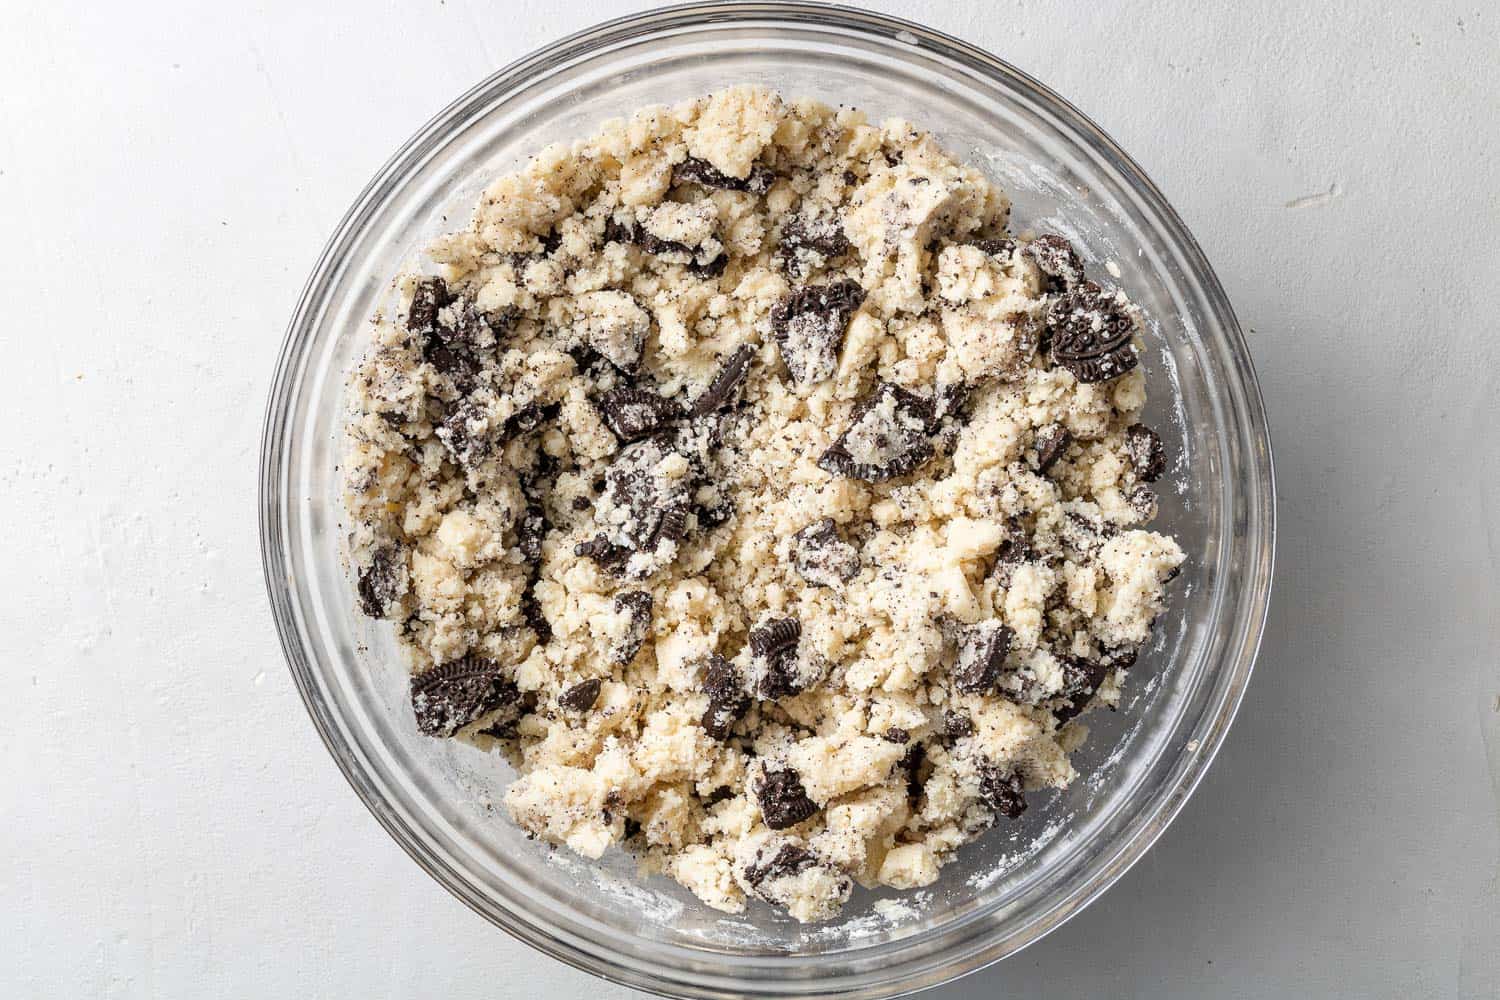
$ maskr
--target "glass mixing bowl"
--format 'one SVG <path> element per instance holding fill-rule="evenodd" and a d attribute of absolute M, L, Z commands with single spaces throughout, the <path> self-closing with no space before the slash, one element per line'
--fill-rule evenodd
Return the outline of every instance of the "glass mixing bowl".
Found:
<path fill-rule="evenodd" d="M 1059 96 L 991 55 L 921 26 L 855 10 L 790 3 L 732 3 L 672 8 L 613 21 L 551 45 L 492 76 L 439 114 L 390 160 L 343 219 L 310 278 L 282 347 L 264 430 L 260 504 L 264 567 L 276 622 L 296 683 L 331 754 L 373 814 L 412 857 L 453 894 L 500 927 L 551 955 L 617 982 L 678 996 L 888 996 L 946 981 L 1013 953 L 1063 922 L 1109 886 L 1144 852 L 1183 805 L 1221 744 L 1251 672 L 1270 591 L 1274 526 L 1272 465 L 1262 404 L 1244 340 L 1220 284 L 1183 223 L 1140 169 L 1101 131 Z M 1113 274 L 1150 318 L 1145 364 L 1151 396 L 1149 417 L 1178 461 L 1160 484 L 1162 529 L 1176 535 L 1189 557 L 1155 641 L 1132 670 L 1121 711 L 1092 713 L 1090 742 L 1074 758 L 1082 777 L 1064 793 L 1033 794 L 1029 812 L 960 852 L 935 885 L 916 893 L 857 891 L 839 920 L 805 927 L 761 905 L 735 917 L 713 912 L 664 879 L 637 881 L 631 859 L 616 851 L 596 865 L 524 837 L 499 804 L 510 773 L 499 757 L 416 733 L 406 697 L 406 674 L 389 628 L 358 615 L 342 552 L 338 453 L 346 371 L 365 343 L 365 321 L 391 296 L 391 278 L 436 234 L 461 226 L 483 185 L 547 143 L 587 136 L 601 120 L 653 103 L 671 102 L 748 81 L 865 109 L 873 119 L 904 116 L 935 132 L 952 152 L 992 174 L 1014 200 L 1013 228 L 1062 232 L 1077 244 L 1095 274 Z"/>

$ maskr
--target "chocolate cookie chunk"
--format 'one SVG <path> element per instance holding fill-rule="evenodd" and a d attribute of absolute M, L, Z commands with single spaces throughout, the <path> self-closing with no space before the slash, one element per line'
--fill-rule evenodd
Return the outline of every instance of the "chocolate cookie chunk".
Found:
<path fill-rule="evenodd" d="M 1032 450 L 1034 455 L 1033 466 L 1038 472 L 1045 474 L 1065 455 L 1072 441 L 1072 436 L 1065 426 L 1059 423 L 1052 423 L 1037 429 L 1032 442 Z"/>
<path fill-rule="evenodd" d="M 983 694 L 992 690 L 1000 676 L 1013 634 L 1011 630 L 995 620 L 988 620 L 967 628 L 960 634 L 957 659 L 953 674 L 954 686 L 960 692 L 971 694 Z"/>
<path fill-rule="evenodd" d="M 436 327 L 439 310 L 448 305 L 452 300 L 445 281 L 438 277 L 429 277 L 416 284 L 408 311 L 406 328 L 413 333 L 426 333 Z"/>
<path fill-rule="evenodd" d="M 449 377 L 462 394 L 469 391 L 483 365 L 483 359 L 493 353 L 497 338 L 486 318 L 468 300 L 454 299 L 450 305 L 438 311 L 434 323 L 422 336 L 423 358 L 439 372 Z M 451 317 L 451 322 L 445 323 L 445 317 Z"/>
<path fill-rule="evenodd" d="M 1068 655 L 1061 657 L 1064 673 L 1064 687 L 1062 696 L 1067 702 L 1053 709 L 1053 714 L 1060 724 L 1068 721 L 1080 714 L 1089 703 L 1112 669 L 1111 665 L 1102 661 Z"/>
<path fill-rule="evenodd" d="M 973 722 L 969 715 L 963 712 L 954 710 L 945 710 L 943 714 L 943 731 L 945 738 L 951 741 L 965 738 L 973 734 L 974 730 Z"/>
<path fill-rule="evenodd" d="M 407 591 L 408 577 L 404 556 L 396 547 L 387 546 L 376 550 L 372 555 L 369 564 L 358 573 L 357 589 L 361 611 L 368 617 L 379 619 L 391 617 L 399 607 L 399 602 Z"/>
<path fill-rule="evenodd" d="M 631 221 L 612 219 L 606 222 L 603 236 L 606 243 L 613 242 L 638 246 L 643 251 L 654 256 L 661 257 L 670 262 L 682 264 L 699 276 L 712 277 L 723 272 L 727 264 L 722 248 L 715 240 L 710 246 L 695 247 L 678 241 L 663 239 Z"/>
<path fill-rule="evenodd" d="M 992 812 L 1015 820 L 1026 811 L 1027 805 L 1024 796 L 1024 783 L 1018 771 L 1003 769 L 988 761 L 984 761 L 979 765 L 980 783 L 980 799 Z"/>
<path fill-rule="evenodd" d="M 775 175 L 769 168 L 761 164 L 754 164 L 746 178 L 734 178 L 720 171 L 707 161 L 697 158 L 689 157 L 673 168 L 671 181 L 673 185 L 692 183 L 711 188 L 765 194 L 775 182 Z"/>
<path fill-rule="evenodd" d="M 565 712 L 583 713 L 594 707 L 594 702 L 599 701 L 599 692 L 605 683 L 597 677 L 591 677 L 585 681 L 580 681 L 557 696 L 557 705 Z"/>
<path fill-rule="evenodd" d="M 865 293 L 857 281 L 844 279 L 822 285 L 808 286 L 783 298 L 771 311 L 771 325 L 782 359 L 795 383 L 810 384 L 830 378 L 836 371 L 839 353 L 851 318 L 864 301 Z"/>
<path fill-rule="evenodd" d="M 607 470 L 605 490 L 596 505 L 596 521 L 603 529 L 596 537 L 577 546 L 574 553 L 589 557 L 610 572 L 637 580 L 649 576 L 675 555 L 675 543 L 685 535 L 691 494 L 691 480 L 675 471 L 669 459 L 677 454 L 669 445 L 656 438 L 647 438 L 624 448 Z M 632 558 L 640 553 L 649 558 L 637 561 Z"/>
<path fill-rule="evenodd" d="M 696 417 L 707 415 L 730 403 L 741 384 L 747 376 L 757 348 L 750 344 L 740 344 L 725 360 L 719 372 L 690 409 L 690 415 Z"/>
<path fill-rule="evenodd" d="M 625 634 L 618 639 L 610 655 L 614 663 L 624 665 L 632 661 L 649 635 L 653 602 L 652 595 L 645 591 L 631 591 L 618 594 L 614 600 L 614 609 L 617 614 L 622 613 L 628 615 L 628 624 Z"/>
<path fill-rule="evenodd" d="M 1084 278 L 1084 268 L 1082 262 L 1068 240 L 1056 234 L 1047 234 L 1038 237 L 1024 247 L 1023 253 L 1034 261 L 1041 272 L 1048 277 L 1050 287 L 1071 288 Z"/>
<path fill-rule="evenodd" d="M 832 588 L 853 579 L 860 570 L 860 559 L 858 551 L 839 536 L 836 523 L 832 518 L 823 518 L 798 531 L 793 538 L 792 558 L 794 565 L 803 578 L 813 585 Z"/>
<path fill-rule="evenodd" d="M 1126 428 L 1125 435 L 1125 450 L 1137 478 L 1144 482 L 1154 482 L 1164 473 L 1166 464 L 1165 452 L 1162 440 L 1154 430 L 1140 423 L 1135 423 Z"/>
<path fill-rule="evenodd" d="M 991 572 L 992 577 L 1003 587 L 1009 587 L 1016 569 L 1034 557 L 1034 552 L 1025 529 L 1017 523 L 1013 522 L 1007 526 L 1006 533 L 996 550 L 996 561 Z"/>
<path fill-rule="evenodd" d="M 993 257 L 1008 257 L 1014 254 L 1017 247 L 1016 240 L 1006 237 L 976 240 L 973 245 L 983 253 Z"/>
<path fill-rule="evenodd" d="M 735 723 L 748 712 L 751 702 L 745 690 L 740 673 L 727 661 L 715 653 L 708 657 L 704 670 L 703 691 L 709 699 L 709 704 L 701 720 L 702 727 L 709 736 L 720 741 L 727 739 Z"/>
<path fill-rule="evenodd" d="M 530 502 L 516 522 L 516 548 L 528 564 L 538 564 L 543 554 L 543 545 L 549 525 L 543 507 L 538 503 Z"/>
<path fill-rule="evenodd" d="M 881 738 L 888 742 L 895 744 L 904 744 L 910 741 L 910 732 L 902 727 L 890 726 L 881 734 Z"/>
<path fill-rule="evenodd" d="M 749 632 L 749 643 L 752 654 L 752 667 L 755 671 L 754 692 L 763 699 L 769 700 L 796 695 L 807 688 L 809 677 L 800 656 L 802 626 L 796 618 L 771 618 Z"/>
<path fill-rule="evenodd" d="M 1138 522 L 1147 522 L 1155 518 L 1158 508 L 1158 502 L 1156 494 L 1151 488 L 1142 483 L 1138 483 L 1125 492 L 1125 500 Z"/>
<path fill-rule="evenodd" d="M 855 407 L 848 427 L 818 460 L 819 467 L 831 474 L 877 483 L 914 472 L 935 453 L 931 433 L 933 407 L 930 401 L 889 383 L 880 383 L 875 390 Z"/>
<path fill-rule="evenodd" d="M 753 785 L 753 792 L 760 805 L 764 824 L 772 830 L 786 829 L 809 818 L 818 811 L 818 806 L 809 798 L 801 781 L 799 772 L 788 766 L 777 766 L 767 763 L 762 775 Z"/>
<path fill-rule="evenodd" d="M 817 865 L 817 858 L 804 847 L 791 843 L 783 843 L 770 852 L 759 853 L 751 864 L 746 866 L 742 876 L 745 883 L 758 892 L 766 882 L 801 874 Z"/>
<path fill-rule="evenodd" d="M 475 656 L 468 656 L 414 676 L 411 681 L 410 696 L 419 731 L 428 736 L 447 737 L 489 712 L 518 700 L 521 695 L 515 684 L 495 662 Z"/>
<path fill-rule="evenodd" d="M 634 387 L 621 387 L 609 391 L 599 399 L 598 406 L 605 423 L 615 435 L 626 443 L 652 434 L 683 415 L 679 404 L 647 389 Z"/>
<path fill-rule="evenodd" d="M 799 216 L 791 217 L 783 226 L 774 256 L 776 261 L 791 277 L 802 277 L 814 269 L 826 266 L 852 250 L 852 245 L 845 235 L 838 219 L 830 216 Z"/>
<path fill-rule="evenodd" d="M 1139 361 L 1132 342 L 1136 329 L 1134 321 L 1121 304 L 1116 294 L 1104 292 L 1097 284 L 1086 281 L 1055 299 L 1048 306 L 1045 321 L 1051 340 L 1051 355 L 1055 363 L 1063 366 L 1081 382 L 1094 383 L 1113 379 L 1134 369 Z"/>

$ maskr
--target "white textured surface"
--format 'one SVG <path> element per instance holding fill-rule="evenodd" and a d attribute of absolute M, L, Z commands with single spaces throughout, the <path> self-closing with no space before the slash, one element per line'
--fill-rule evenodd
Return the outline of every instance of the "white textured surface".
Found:
<path fill-rule="evenodd" d="M 600 6 L 575 0 L 309 4 L 279 0 L 258 4 L 8 4 L 0 39 L 0 297 L 7 384 L 0 452 L 0 515 L 8 526 L 0 586 L 7 661 L 0 682 L 0 996 L 399 996 L 613 998 L 628 994 L 536 955 L 490 928 L 437 888 L 382 833 L 329 762 L 288 680 L 262 594 L 254 520 L 255 457 L 262 405 L 282 327 L 324 239 L 370 174 L 422 121 L 491 69 L 598 18 Z M 1491 3 L 1380 4 L 968 2 L 880 4 L 988 47 L 1066 94 L 1142 161 L 1205 245 L 1251 334 L 1278 445 L 1282 527 L 1278 589 L 1259 669 L 1227 747 L 1181 818 L 1134 870 L 1082 916 L 1022 955 L 945 991 L 942 996 L 1500 996 L 1496 775 L 1500 773 L 1500 403 L 1500 121 L 1500 11 Z"/>

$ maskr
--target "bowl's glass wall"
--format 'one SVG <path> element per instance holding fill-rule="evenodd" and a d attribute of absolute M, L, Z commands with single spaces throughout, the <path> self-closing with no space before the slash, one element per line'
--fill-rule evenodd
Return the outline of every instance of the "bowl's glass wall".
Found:
<path fill-rule="evenodd" d="M 825 9 L 813 14 L 748 5 L 696 14 L 661 14 L 564 42 L 483 84 L 422 132 L 377 179 L 330 245 L 290 331 L 268 418 L 262 503 L 268 578 L 288 654 L 319 728 L 356 788 L 403 846 L 465 901 L 520 936 L 574 963 L 644 986 L 680 993 L 880 993 L 936 982 L 1013 951 L 1054 926 L 1117 877 L 1171 818 L 1221 740 L 1250 670 L 1270 580 L 1270 463 L 1255 385 L 1232 315 L 1202 256 L 1149 183 L 1080 116 L 1012 71 L 912 26 Z M 1151 420 L 1178 461 L 1160 483 L 1160 525 L 1178 537 L 1189 558 L 1154 647 L 1133 670 L 1121 712 L 1090 715 L 1092 739 L 1074 758 L 1083 778 L 1065 793 L 1036 795 L 1027 814 L 966 849 L 911 906 L 897 893 L 856 893 L 844 916 L 829 925 L 800 926 L 762 906 L 740 916 L 718 915 L 666 881 L 637 882 L 629 859 L 614 852 L 597 866 L 523 837 L 499 804 L 510 774 L 498 757 L 417 735 L 405 700 L 405 672 L 388 628 L 359 617 L 343 564 L 338 462 L 345 371 L 364 346 L 364 322 L 388 300 L 392 275 L 419 258 L 425 240 L 462 224 L 484 183 L 547 144 L 588 135 L 604 118 L 745 81 L 866 109 L 872 118 L 907 117 L 936 133 L 954 153 L 988 171 L 1014 199 L 1013 228 L 1064 232 L 1102 278 L 1113 261 L 1121 284 L 1152 320 L 1146 357 Z"/>

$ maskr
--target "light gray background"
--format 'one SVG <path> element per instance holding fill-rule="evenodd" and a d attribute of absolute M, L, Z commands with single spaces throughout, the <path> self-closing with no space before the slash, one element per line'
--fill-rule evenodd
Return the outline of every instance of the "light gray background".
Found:
<path fill-rule="evenodd" d="M 289 682 L 263 598 L 254 522 L 257 433 L 276 348 L 306 273 L 346 206 L 389 153 L 451 98 L 503 63 L 604 16 L 602 3 L 411 0 L 380 4 L 14 4 L 0 4 L 0 322 L 6 387 L 0 441 L 0 630 L 7 653 L 0 693 L 0 996 L 622 997 L 627 994 L 516 945 L 438 889 L 381 832 L 329 761 Z M 1196 796 L 1152 852 L 1086 913 L 1022 955 L 933 996 L 1495 996 L 1500 993 L 1500 899 L 1496 888 L 1500 705 L 1497 540 L 1500 428 L 1500 10 L 1491 4 L 1286 3 L 1165 0 L 1154 4 L 918 1 L 879 5 L 987 46 L 1069 96 L 1141 162 L 1201 239 L 1248 328 L 1277 444 L 1281 524 L 1277 591 L 1258 671 L 1227 745 Z"/>

